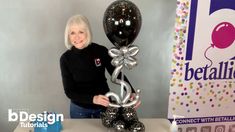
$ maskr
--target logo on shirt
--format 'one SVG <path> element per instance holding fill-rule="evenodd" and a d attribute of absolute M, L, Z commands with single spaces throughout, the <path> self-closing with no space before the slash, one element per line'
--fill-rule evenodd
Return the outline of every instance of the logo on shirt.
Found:
<path fill-rule="evenodd" d="M 95 63 L 96 67 L 97 67 L 101 66 L 101 62 L 100 58 L 95 58 Z"/>

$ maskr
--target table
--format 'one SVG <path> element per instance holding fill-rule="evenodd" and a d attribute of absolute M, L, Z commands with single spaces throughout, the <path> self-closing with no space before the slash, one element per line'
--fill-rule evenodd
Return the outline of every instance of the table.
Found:
<path fill-rule="evenodd" d="M 107 128 L 102 125 L 101 120 L 102 119 L 65 119 L 62 123 L 63 128 L 62 132 L 113 132 L 113 130 Z M 143 123 L 144 123 L 145 127 L 145 132 L 170 132 L 170 123 L 167 119 L 157 118 L 144 118 L 139 120 Z M 26 128 L 20 127 L 20 123 L 13 132 L 33 132 L 33 128 Z"/>

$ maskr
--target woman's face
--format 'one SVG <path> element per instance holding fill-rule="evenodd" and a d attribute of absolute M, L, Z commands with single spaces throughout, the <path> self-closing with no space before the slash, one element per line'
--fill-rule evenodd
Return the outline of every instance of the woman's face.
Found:
<path fill-rule="evenodd" d="M 69 29 L 69 37 L 70 43 L 74 46 L 79 49 L 81 49 L 85 47 L 85 44 L 87 39 L 87 35 L 86 31 L 84 27 L 85 26 L 81 24 L 77 25 L 79 24 L 72 24 Z"/>

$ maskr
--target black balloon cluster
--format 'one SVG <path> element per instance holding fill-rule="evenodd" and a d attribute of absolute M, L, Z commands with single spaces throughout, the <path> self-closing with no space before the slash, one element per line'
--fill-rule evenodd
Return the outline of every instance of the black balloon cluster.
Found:
<path fill-rule="evenodd" d="M 105 127 L 110 128 L 112 128 L 119 132 L 124 132 L 128 131 L 133 132 L 144 132 L 145 130 L 144 124 L 138 120 L 137 114 L 134 108 L 132 107 L 122 107 L 118 108 L 112 107 L 108 107 L 106 111 L 102 113 L 101 112 L 101 117 L 102 123 Z"/>

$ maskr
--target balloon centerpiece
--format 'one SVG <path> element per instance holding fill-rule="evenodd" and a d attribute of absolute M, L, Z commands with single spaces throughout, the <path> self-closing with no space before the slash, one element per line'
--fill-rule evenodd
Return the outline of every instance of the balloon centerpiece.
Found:
<path fill-rule="evenodd" d="M 118 75 L 122 73 L 121 72 L 123 68 L 131 69 L 137 65 L 137 61 L 135 57 L 139 51 L 139 49 L 137 46 L 131 45 L 139 33 L 142 21 L 141 19 L 141 15 L 139 10 L 135 4 L 127 0 L 117 0 L 110 4 L 106 10 L 104 15 L 103 22 L 105 33 L 109 40 L 113 43 L 115 47 L 114 47 L 109 50 L 109 54 L 113 59 L 111 63 L 116 68 L 112 74 L 111 81 L 116 84 L 121 85 L 121 97 L 114 92 L 110 92 L 106 93 L 106 96 L 115 99 L 115 102 L 110 103 L 109 106 L 105 112 L 101 113 L 101 117 L 102 123 L 105 127 L 114 129 L 117 131 L 125 131 L 144 132 L 145 128 L 143 124 L 138 119 L 137 114 L 134 107 L 140 99 L 140 91 L 138 88 L 135 95 L 131 97 L 131 93 L 132 91 L 130 85 L 122 79 L 118 79 Z M 125 91 L 122 89 L 125 88 Z"/>

